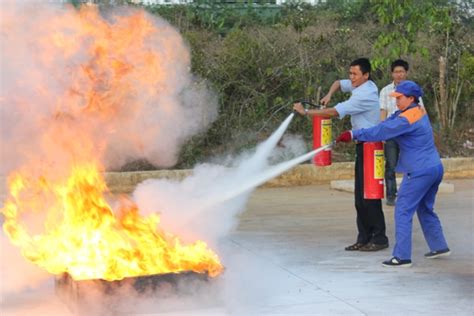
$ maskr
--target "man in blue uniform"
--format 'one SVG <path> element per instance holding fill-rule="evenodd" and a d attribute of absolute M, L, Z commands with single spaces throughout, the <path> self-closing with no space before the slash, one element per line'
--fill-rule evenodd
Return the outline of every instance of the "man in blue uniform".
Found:
<path fill-rule="evenodd" d="M 395 98 L 391 97 L 390 94 L 395 91 L 395 87 L 402 81 L 407 80 L 409 69 L 409 65 L 407 61 L 400 59 L 398 59 L 391 63 L 391 74 L 393 81 L 385 87 L 381 89 L 379 98 L 380 100 L 380 113 L 382 121 L 389 117 L 398 110 Z M 394 206 L 397 193 L 397 189 L 395 169 L 396 167 L 399 155 L 399 149 L 398 144 L 393 140 L 389 139 L 386 140 L 384 145 L 385 163 L 385 175 L 386 197 L 386 204 L 390 206 Z M 419 103 L 422 107 L 423 105 L 421 97 Z"/>
<path fill-rule="evenodd" d="M 435 258 L 449 255 L 450 251 L 444 236 L 439 218 L 433 210 L 436 194 L 444 172 L 439 155 L 434 143 L 432 129 L 426 111 L 418 104 L 419 98 L 423 95 L 423 91 L 415 82 L 406 80 L 401 82 L 391 95 L 396 98 L 398 110 L 386 120 L 374 127 L 343 132 L 336 141 L 348 142 L 352 140 L 365 141 L 383 141 L 389 139 L 395 139 L 400 148 L 400 156 L 396 171 L 404 174 L 395 207 L 396 242 L 391 259 L 383 262 L 383 266 L 401 266 L 406 267 L 411 266 L 412 236 L 412 220 L 416 211 L 424 234 L 430 250 L 425 256 L 429 258 Z"/>

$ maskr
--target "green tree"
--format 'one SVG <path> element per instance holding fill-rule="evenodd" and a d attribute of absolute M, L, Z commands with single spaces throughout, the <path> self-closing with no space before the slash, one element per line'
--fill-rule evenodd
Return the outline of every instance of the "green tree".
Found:
<path fill-rule="evenodd" d="M 431 77 L 429 86 L 433 89 L 434 107 L 439 125 L 439 131 L 445 136 L 449 136 L 454 127 L 459 111 L 460 98 L 465 88 L 471 86 L 472 74 L 467 76 L 463 68 L 463 64 L 468 64 L 472 55 L 469 51 L 472 30 L 466 28 L 467 23 L 463 19 L 469 19 L 469 14 L 465 14 L 457 3 L 448 1 L 406 0 L 371 0 L 373 5 L 372 9 L 381 27 L 381 31 L 375 40 L 373 64 L 375 68 L 386 68 L 392 60 L 419 53 L 428 62 L 437 61 L 438 65 L 437 75 Z M 443 44 L 431 51 L 420 42 L 420 33 L 440 39 Z"/>
<path fill-rule="evenodd" d="M 439 32 L 451 26 L 452 22 L 450 14 L 452 7 L 448 1 L 416 0 L 370 0 L 371 5 L 371 10 L 380 27 L 379 31 L 373 46 L 374 50 L 373 64 L 374 68 L 384 68 L 393 60 L 409 54 L 420 54 L 425 57 L 429 56 L 428 50 L 424 47 L 419 45 L 417 39 L 420 31 Z"/>

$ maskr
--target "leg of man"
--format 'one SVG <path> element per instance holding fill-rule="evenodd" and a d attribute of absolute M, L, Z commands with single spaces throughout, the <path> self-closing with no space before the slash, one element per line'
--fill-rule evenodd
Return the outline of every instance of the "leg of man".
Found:
<path fill-rule="evenodd" d="M 428 192 L 436 179 L 436 175 L 432 174 L 430 169 L 426 169 L 418 172 L 404 175 L 395 207 L 395 231 L 396 243 L 393 252 L 393 256 L 402 259 L 402 260 L 411 259 L 412 243 L 412 224 L 413 216 L 419 205 L 421 200 Z"/>
<path fill-rule="evenodd" d="M 364 199 L 364 190 L 363 143 L 356 145 L 357 158 L 356 159 L 356 175 L 355 198 L 358 217 L 357 218 L 358 227 L 362 226 L 359 230 L 359 236 L 361 236 L 363 231 L 363 237 L 359 240 L 365 240 L 365 243 L 370 242 L 370 244 L 387 245 L 387 246 L 381 248 L 375 247 L 370 247 L 370 245 L 360 250 L 366 250 L 370 251 L 379 250 L 388 247 L 388 239 L 386 236 L 386 232 L 385 221 L 381 201 L 380 199 Z"/>
<path fill-rule="evenodd" d="M 419 221 L 423 231 L 424 236 L 428 244 L 431 251 L 436 251 L 449 248 L 445 239 L 440 221 L 437 215 L 433 210 L 433 208 L 437 192 L 443 176 L 443 166 L 440 164 L 439 166 L 433 167 L 431 172 L 437 176 L 435 181 L 420 202 L 420 204 L 417 213 Z"/>
<path fill-rule="evenodd" d="M 386 158 L 385 165 L 385 178 L 386 192 L 387 204 L 393 205 L 395 199 L 397 194 L 397 190 L 396 177 L 395 169 L 398 161 L 399 153 L 399 147 L 395 140 L 391 139 L 386 141 L 384 146 L 385 160 Z"/>
<path fill-rule="evenodd" d="M 371 239 L 371 243 L 379 245 L 383 245 L 388 244 L 388 239 L 386 235 L 386 229 L 384 215 L 382 208 L 382 203 L 380 199 L 365 199 L 365 204 L 368 211 L 369 216 L 368 221 L 370 226 L 370 230 L 372 235 Z"/>
<path fill-rule="evenodd" d="M 363 190 L 363 181 L 364 177 L 363 170 L 363 145 L 364 144 L 360 143 L 356 145 L 356 151 L 355 174 L 355 190 L 354 188 L 355 205 L 357 213 L 357 226 L 358 230 L 357 243 L 365 244 L 368 243 L 371 237 L 369 230 L 369 226 L 368 219 L 369 219 L 368 210 L 364 203 Z"/>

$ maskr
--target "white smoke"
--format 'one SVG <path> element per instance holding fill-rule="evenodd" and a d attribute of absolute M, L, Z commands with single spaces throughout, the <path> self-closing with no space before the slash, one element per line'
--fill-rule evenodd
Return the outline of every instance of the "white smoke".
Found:
<path fill-rule="evenodd" d="M 284 135 L 280 142 L 279 142 L 269 158 L 269 164 L 274 164 L 289 160 L 297 157 L 306 153 L 308 149 L 301 135 L 296 135 L 288 134 Z"/>
<path fill-rule="evenodd" d="M 46 280 L 51 278 L 51 275 L 25 259 L 21 254 L 19 248 L 12 245 L 2 232 L 0 235 L 0 290 L 1 288 L 0 299 L 3 301 L 5 295 L 10 295 L 19 293 L 27 289 L 33 289 L 38 287 Z"/>
<path fill-rule="evenodd" d="M 2 4 L 0 42 L 2 71 L 1 75 L 0 115 L 2 172 L 7 172 L 32 158 L 51 166 L 70 163 L 69 158 L 61 144 L 69 144 L 66 140 L 80 143 L 82 150 L 101 153 L 107 167 L 115 168 L 133 158 L 145 158 L 158 166 L 169 166 L 174 164 L 181 145 L 192 135 L 203 130 L 215 119 L 217 112 L 215 97 L 204 84 L 189 73 L 190 62 L 188 49 L 177 31 L 164 21 L 140 12 L 158 31 L 146 37 L 145 46 L 134 50 L 133 44 L 125 55 L 106 50 L 106 60 L 114 59 L 120 69 L 131 71 L 115 86 L 100 82 L 91 83 L 86 75 L 76 70 L 103 61 L 97 55 L 103 53 L 95 43 L 115 36 L 113 31 L 132 26 L 122 19 L 139 11 L 116 10 L 100 15 L 91 15 L 93 21 L 84 22 L 84 16 L 71 7 L 53 7 L 37 4 L 33 7 Z M 254 152 L 238 157 L 232 167 L 208 164 L 201 164 L 195 168 L 192 176 L 182 181 L 150 180 L 139 185 L 133 196 L 143 214 L 160 213 L 162 228 L 189 241 L 200 239 L 208 242 L 212 249 L 217 249 L 228 271 L 215 280 L 211 289 L 208 285 L 196 287 L 196 295 L 186 300 L 170 297 L 158 303 L 152 299 L 147 309 L 154 312 L 186 308 L 217 308 L 217 312 L 246 314 L 246 306 L 252 306 L 278 289 L 274 271 L 261 271 L 269 265 L 241 253 L 226 239 L 237 225 L 239 213 L 243 211 L 253 189 L 263 182 L 295 165 L 295 161 L 270 167 L 269 164 L 293 158 L 305 150 L 301 140 L 296 137 L 284 137 L 276 151 L 274 149 L 292 119 L 291 114 L 278 130 L 265 142 L 259 145 Z M 14 247 L 2 241 L 1 255 L 2 267 L 2 312 L 11 310 L 11 315 L 32 315 L 35 309 L 49 315 L 65 315 L 64 308 L 57 307 L 57 297 L 41 295 L 43 303 L 32 304 L 33 308 L 15 305 L 15 298 L 21 302 L 32 286 L 37 294 L 52 281 L 47 274 L 25 261 Z M 85 112 L 86 93 L 93 85 L 102 95 L 112 99 L 112 108 L 94 108 Z M 84 23 L 97 27 L 106 25 L 111 34 L 83 34 L 79 26 Z M 117 299 L 126 299 L 128 306 L 141 306 L 145 299 L 127 291 Z M 144 50 L 154 53 L 154 70 L 150 72 L 141 54 Z M 149 75 L 152 82 L 144 86 L 140 76 Z M 101 73 L 106 78 L 113 78 L 115 73 Z M 102 297 L 98 295 L 95 302 L 100 306 Z M 52 51 L 42 51 L 50 46 L 57 48 Z M 88 136 L 87 141 L 81 141 L 83 134 Z M 204 299 L 199 293 L 209 293 Z M 252 282 L 258 277 L 262 283 Z M 70 50 L 58 49 L 71 46 Z M 121 95 L 125 88 L 128 93 Z"/>
<path fill-rule="evenodd" d="M 282 137 L 293 117 L 292 113 L 271 136 L 268 140 L 258 145 L 253 153 L 246 153 L 235 159 L 238 163 L 229 168 L 220 165 L 206 164 L 198 165 L 193 171 L 193 175 L 181 181 L 159 180 L 152 179 L 139 184 L 133 194 L 135 200 L 141 212 L 145 214 L 154 213 L 160 213 L 161 227 L 188 240 L 199 238 L 216 245 L 220 239 L 230 233 L 237 223 L 236 215 L 243 211 L 251 191 L 261 182 L 253 185 L 254 181 L 267 181 L 262 176 L 262 172 L 268 169 L 269 158 L 272 154 L 276 145 Z"/>
<path fill-rule="evenodd" d="M 40 160 L 43 164 L 68 165 L 71 153 L 78 156 L 84 151 L 102 157 L 102 162 L 109 168 L 116 168 L 133 159 L 144 158 L 157 166 L 168 167 L 175 164 L 181 145 L 195 134 L 204 131 L 217 115 L 217 99 L 204 82 L 190 73 L 190 50 L 179 33 L 165 21 L 142 11 L 122 8 L 101 12 L 92 8 L 79 10 L 69 5 L 33 4 L 20 4 L 13 2 L 2 2 L 0 17 L 0 83 L 0 145 L 1 171 L 4 175 L 29 160 Z M 71 145 L 74 141 L 79 142 L 76 149 Z"/>
<path fill-rule="evenodd" d="M 126 8 L 110 8 L 105 11 L 90 7 L 79 10 L 70 5 L 35 2 L 1 1 L 0 7 L 0 172 L 3 181 L 11 171 L 28 164 L 30 168 L 39 168 L 57 172 L 68 170 L 75 160 L 86 159 L 91 153 L 109 168 L 116 168 L 133 159 L 144 158 L 158 166 L 173 166 L 182 144 L 195 134 L 204 131 L 217 116 L 217 98 L 204 81 L 190 74 L 190 50 L 179 33 L 167 22 L 142 10 Z M 28 262 L 2 233 L 0 240 L 0 259 L 2 266 L 1 297 L 9 301 L 10 295 L 21 295 L 44 284 L 51 276 Z M 36 230 L 42 222 L 31 218 L 28 224 Z M 1 192 L 2 200 L 6 192 Z"/>

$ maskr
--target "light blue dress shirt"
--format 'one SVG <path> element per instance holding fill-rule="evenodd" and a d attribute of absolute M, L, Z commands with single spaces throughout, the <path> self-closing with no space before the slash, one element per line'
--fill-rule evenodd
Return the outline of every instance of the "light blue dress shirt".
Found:
<path fill-rule="evenodd" d="M 380 109 L 378 93 L 378 89 L 373 81 L 369 80 L 356 88 L 353 88 L 350 80 L 339 80 L 342 92 L 351 92 L 352 94 L 350 98 L 346 101 L 338 103 L 335 108 L 339 115 L 339 119 L 343 119 L 347 115 L 351 115 L 351 122 L 353 130 L 372 127 L 376 125 L 380 122 Z"/>

